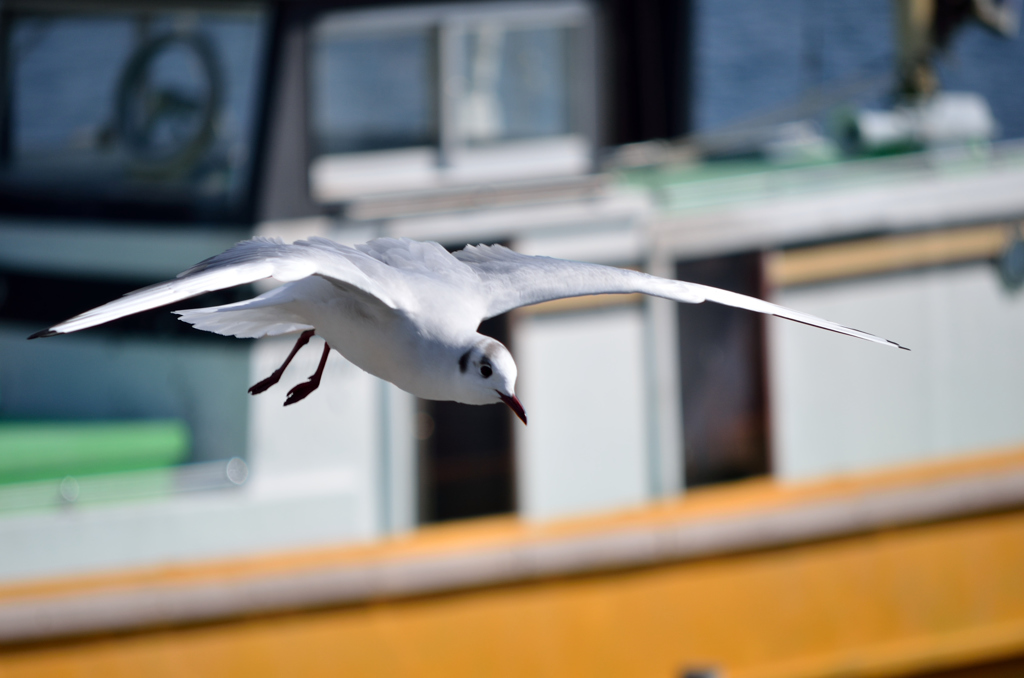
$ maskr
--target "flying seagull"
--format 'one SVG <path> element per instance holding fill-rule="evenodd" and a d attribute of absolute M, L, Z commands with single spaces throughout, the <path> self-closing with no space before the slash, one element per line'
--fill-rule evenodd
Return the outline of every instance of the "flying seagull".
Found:
<path fill-rule="evenodd" d="M 526 424 L 526 414 L 514 390 L 518 370 L 510 353 L 501 343 L 476 331 L 482 321 L 516 308 L 562 298 L 588 295 L 642 293 L 686 303 L 714 302 L 784 318 L 893 347 L 905 348 L 873 335 L 737 293 L 608 266 L 520 254 L 500 245 L 469 246 L 452 254 L 436 242 L 381 238 L 351 248 L 321 237 L 288 244 L 279 239 L 258 237 L 239 243 L 181 273 L 176 279 L 141 289 L 32 335 L 30 339 L 74 332 L 213 291 L 273 278 L 285 284 L 249 300 L 215 307 L 175 311 L 181 319 L 199 329 L 229 336 L 248 338 L 300 333 L 296 344 L 280 368 L 248 390 L 255 395 L 276 384 L 297 352 L 316 333 L 327 342 L 314 375 L 290 390 L 284 405 L 297 403 L 318 387 L 331 348 L 360 368 L 421 398 L 479 405 L 503 402 Z"/>

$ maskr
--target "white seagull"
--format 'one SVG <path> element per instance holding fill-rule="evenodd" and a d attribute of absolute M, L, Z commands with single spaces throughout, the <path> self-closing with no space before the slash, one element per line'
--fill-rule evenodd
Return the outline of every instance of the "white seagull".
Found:
<path fill-rule="evenodd" d="M 686 303 L 714 302 L 784 318 L 893 347 L 904 348 L 895 342 L 748 296 L 698 284 L 660 278 L 640 272 L 601 265 L 520 254 L 499 245 L 468 246 L 452 254 L 436 242 L 381 238 L 351 248 L 321 237 L 287 244 L 280 240 L 256 236 L 202 262 L 166 282 L 141 289 L 32 335 L 30 339 L 74 332 L 209 292 L 272 278 L 285 284 L 249 300 L 215 307 L 175 311 L 181 319 L 199 329 L 223 335 L 250 338 L 301 333 L 289 356 L 271 376 L 248 389 L 254 395 L 277 383 L 295 354 L 316 333 L 327 342 L 316 371 L 308 380 L 289 390 L 285 406 L 300 401 L 318 387 L 331 348 L 360 368 L 420 398 L 478 405 L 505 402 L 525 424 L 527 416 L 515 393 L 517 369 L 510 352 L 501 343 L 476 331 L 482 321 L 516 308 L 562 298 L 588 295 L 642 293 Z"/>

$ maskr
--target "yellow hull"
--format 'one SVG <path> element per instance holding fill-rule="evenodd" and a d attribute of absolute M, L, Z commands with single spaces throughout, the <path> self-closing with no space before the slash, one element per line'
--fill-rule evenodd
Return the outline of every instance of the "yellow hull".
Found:
<path fill-rule="evenodd" d="M 272 676 L 617 677 L 670 677 L 696 666 L 716 666 L 729 678 L 813 678 L 831 676 L 916 676 L 957 668 L 979 675 L 968 667 L 1024 658 L 1024 506 L 1010 509 L 729 554 L 476 587 L 455 587 L 431 594 L 385 596 L 344 605 L 318 606 L 108 633 L 11 642 L 0 648 L 0 677 Z M 415 536 L 376 546 L 206 565 L 69 582 L 52 582 L 0 591 L 0 604 L 37 599 L 56 600 L 85 592 L 126 591 L 280 575 L 320 567 L 401 561 L 417 555 L 471 551 L 541 538 L 554 540 L 636 525 L 682 521 L 695 523 L 792 505 L 813 511 L 813 502 L 985 473 L 996 476 L 1024 470 L 1024 454 L 1013 454 L 821 485 L 785 488 L 762 481 L 692 493 L 687 499 L 630 513 L 542 528 L 525 527 L 509 519 L 486 520 L 425 530 Z M 1024 675 L 1024 661 L 996 675 Z"/>

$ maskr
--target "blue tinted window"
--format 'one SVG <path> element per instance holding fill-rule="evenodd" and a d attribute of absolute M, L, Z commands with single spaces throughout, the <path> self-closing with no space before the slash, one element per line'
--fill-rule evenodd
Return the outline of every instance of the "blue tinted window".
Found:
<path fill-rule="evenodd" d="M 366 34 L 321 32 L 314 43 L 312 65 L 313 133 L 318 150 L 327 153 L 395 148 L 436 144 L 437 138 L 434 31 L 425 28 Z"/>
<path fill-rule="evenodd" d="M 497 25 L 485 24 L 466 31 L 463 43 L 464 64 L 461 109 L 461 126 L 465 140 L 476 142 L 506 139 L 552 136 L 569 132 L 567 60 L 568 29 L 554 28 L 507 30 Z"/>
<path fill-rule="evenodd" d="M 326 15 L 316 27 L 311 52 L 311 120 L 315 151 L 322 154 L 439 145 L 443 136 L 448 147 L 563 135 L 570 133 L 570 53 L 574 19 L 555 14 L 546 19 L 541 12 L 527 22 L 528 14 L 509 14 L 479 19 L 473 15 L 476 5 L 447 6 L 442 12 L 391 13 L 397 25 L 389 25 L 388 12 L 381 12 L 368 27 L 366 14 L 338 12 Z"/>

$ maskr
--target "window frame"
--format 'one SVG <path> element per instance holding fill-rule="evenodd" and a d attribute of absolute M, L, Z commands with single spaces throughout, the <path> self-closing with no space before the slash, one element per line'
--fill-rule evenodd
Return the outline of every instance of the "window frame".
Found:
<path fill-rule="evenodd" d="M 71 15 L 83 15 L 124 12 L 128 14 L 192 11 L 218 14 L 243 12 L 258 15 L 260 24 L 257 31 L 257 57 L 253 66 L 252 122 L 246 136 L 250 152 L 236 200 L 225 201 L 225 207 L 210 208 L 195 196 L 182 200 L 139 199 L 129 193 L 112 197 L 80 195 L 43 190 L 27 194 L 16 186 L 6 187 L 0 185 L 0 217 L 47 217 L 81 219 L 98 219 L 110 222 L 134 222 L 133 226 L 151 224 L 188 224 L 235 227 L 253 222 L 259 193 L 258 186 L 263 164 L 263 150 L 269 98 L 272 94 L 270 83 L 271 69 L 275 61 L 276 43 L 276 8 L 270 0 L 233 0 L 229 2 L 204 3 L 193 0 L 161 0 L 144 8 L 129 0 L 110 0 L 106 2 L 37 2 L 30 0 L 14 0 L 0 4 L 0 164 L 10 151 L 9 130 L 11 71 L 7 47 L 9 42 L 12 14 L 50 12 Z"/>
<path fill-rule="evenodd" d="M 425 190 L 487 182 L 499 182 L 588 173 L 593 167 L 599 123 L 598 115 L 595 12 L 585 0 L 559 0 L 552 2 L 445 3 L 426 6 L 412 6 L 336 9 L 316 15 L 308 26 L 309 40 L 306 51 L 306 136 L 308 183 L 311 201 L 321 206 L 342 203 L 360 195 Z M 436 115 L 437 145 L 342 153 L 317 153 L 314 133 L 313 46 L 320 33 L 403 29 L 424 28 L 435 30 Z M 459 73 L 463 69 L 462 50 L 458 44 L 467 28 L 485 22 L 496 22 L 507 28 L 545 27 L 570 29 L 567 48 L 568 66 L 568 134 L 496 141 L 476 145 L 459 137 L 458 105 L 461 93 Z M 349 187 L 346 182 L 357 176 L 365 180 Z M 364 179 L 376 170 L 382 179 Z"/>

